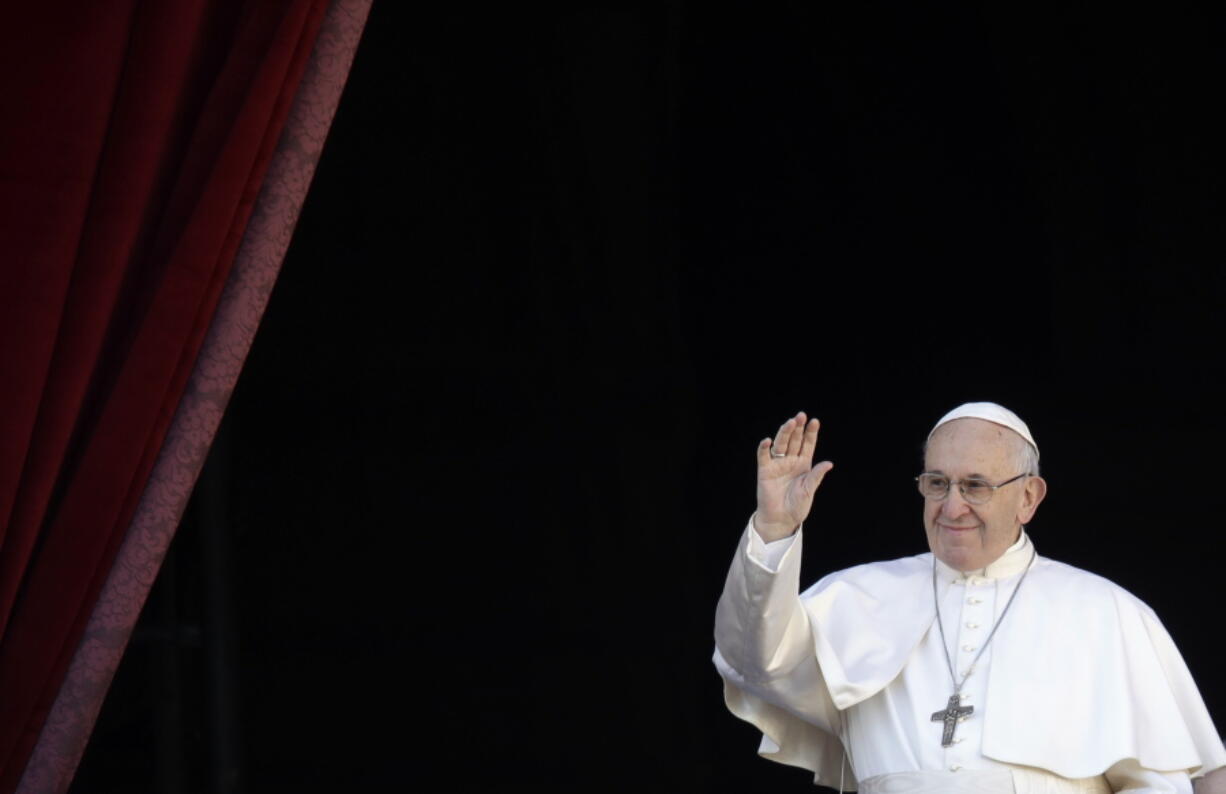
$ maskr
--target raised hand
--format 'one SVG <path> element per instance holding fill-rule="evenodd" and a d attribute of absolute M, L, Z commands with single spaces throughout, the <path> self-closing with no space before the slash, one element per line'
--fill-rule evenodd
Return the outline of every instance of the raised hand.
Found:
<path fill-rule="evenodd" d="M 757 511 L 754 517 L 755 528 L 765 541 L 769 542 L 793 534 L 809 513 L 814 494 L 826 474 L 834 465 L 829 461 L 812 464 L 820 424 L 817 419 L 807 420 L 803 411 L 781 425 L 774 439 L 768 438 L 761 440 L 757 449 Z"/>

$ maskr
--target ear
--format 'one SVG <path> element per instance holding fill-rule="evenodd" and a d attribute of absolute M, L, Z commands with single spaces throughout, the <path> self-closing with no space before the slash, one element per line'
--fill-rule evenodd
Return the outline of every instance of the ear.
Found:
<path fill-rule="evenodd" d="M 1028 524 L 1047 493 L 1047 486 L 1045 480 L 1038 475 L 1026 478 L 1021 504 L 1019 505 L 1018 520 L 1023 525 Z"/>

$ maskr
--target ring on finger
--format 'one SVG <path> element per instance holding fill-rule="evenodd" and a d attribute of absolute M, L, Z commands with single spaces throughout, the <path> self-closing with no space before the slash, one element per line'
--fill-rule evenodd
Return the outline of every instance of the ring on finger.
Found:
<path fill-rule="evenodd" d="M 770 453 L 772 458 L 779 458 L 786 457 L 785 453 L 775 451 L 773 448 Z"/>

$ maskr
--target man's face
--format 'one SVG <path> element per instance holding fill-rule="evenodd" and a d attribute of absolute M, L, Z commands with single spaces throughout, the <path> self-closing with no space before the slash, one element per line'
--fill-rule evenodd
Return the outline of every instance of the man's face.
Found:
<path fill-rule="evenodd" d="M 924 524 L 930 548 L 937 558 L 959 571 L 980 570 L 1000 557 L 1018 538 L 1021 525 L 1029 521 L 1045 493 L 1045 483 L 1038 476 L 1024 478 L 997 489 L 987 503 L 975 506 L 966 502 L 957 486 L 951 485 L 947 497 L 940 501 L 924 499 Z M 998 485 L 1020 473 L 1018 445 L 1024 443 L 1016 433 L 995 423 L 973 418 L 952 420 L 939 427 L 930 439 L 925 456 L 925 471 L 943 474 L 953 482 L 975 477 Z"/>

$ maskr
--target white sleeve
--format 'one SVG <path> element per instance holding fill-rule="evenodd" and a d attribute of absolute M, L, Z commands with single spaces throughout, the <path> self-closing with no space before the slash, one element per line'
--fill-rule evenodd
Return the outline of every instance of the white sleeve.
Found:
<path fill-rule="evenodd" d="M 747 551 L 749 558 L 773 573 L 777 573 L 784 554 L 791 548 L 799 531 L 787 537 L 771 542 L 766 542 L 757 531 L 751 518 L 748 529 L 749 534 Z"/>
<path fill-rule="evenodd" d="M 832 700 L 818 664 L 812 626 L 799 592 L 802 537 L 800 529 L 790 538 L 766 544 L 758 537 L 751 520 L 736 551 L 715 615 L 716 665 L 727 684 L 736 689 L 738 703 L 746 693 L 830 734 L 841 734 L 841 715 Z M 726 699 L 736 715 L 755 723 L 769 736 L 785 728 L 769 724 L 778 720 L 753 718 L 764 713 L 757 709 L 736 709 L 726 690 Z M 752 552 L 754 540 L 762 547 Z"/>
<path fill-rule="evenodd" d="M 1134 759 L 1126 759 L 1111 766 L 1104 774 L 1113 791 L 1118 792 L 1126 792 L 1162 794 L 1193 794 L 1192 782 L 1185 771 L 1169 772 L 1161 772 L 1144 768 Z"/>

